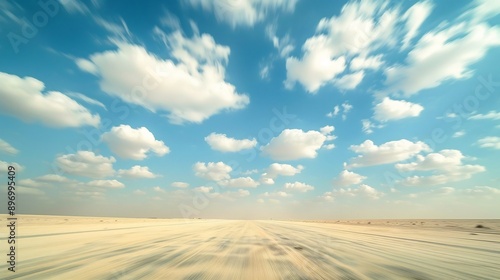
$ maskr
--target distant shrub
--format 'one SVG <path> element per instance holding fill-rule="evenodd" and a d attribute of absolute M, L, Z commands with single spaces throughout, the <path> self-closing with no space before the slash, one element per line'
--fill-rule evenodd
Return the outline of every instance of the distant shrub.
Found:
<path fill-rule="evenodd" d="M 475 228 L 489 229 L 489 228 L 484 226 L 480 224 L 478 224 L 478 226 L 477 224 Z"/>

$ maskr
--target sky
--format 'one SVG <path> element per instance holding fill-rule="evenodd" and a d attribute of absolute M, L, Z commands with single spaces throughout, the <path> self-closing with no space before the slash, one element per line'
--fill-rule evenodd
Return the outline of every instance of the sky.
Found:
<path fill-rule="evenodd" d="M 33 214 L 180 218 L 283 219 L 429 218 L 500 218 L 500 97 L 500 26 L 500 2 L 492 0 L 460 1 L 411 1 L 199 0 L 155 1 L 63 0 L 15 1 L 0 1 L 0 174 L 6 182 L 8 165 L 16 168 L 17 212 Z M 3 187 L 0 203 L 3 214 L 7 212 L 7 192 Z"/>

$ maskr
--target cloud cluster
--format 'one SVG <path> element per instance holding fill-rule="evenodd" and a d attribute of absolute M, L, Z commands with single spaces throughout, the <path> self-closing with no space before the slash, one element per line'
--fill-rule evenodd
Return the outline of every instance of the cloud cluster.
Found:
<path fill-rule="evenodd" d="M 410 186 L 430 186 L 465 180 L 471 178 L 473 174 L 483 172 L 487 169 L 480 165 L 467 165 L 461 161 L 467 158 L 458 150 L 451 150 L 447 149 L 436 153 L 431 153 L 425 156 L 418 155 L 413 163 L 397 164 L 395 166 L 398 170 L 406 172 L 411 171 L 429 171 L 434 173 L 433 175 L 425 176 L 412 176 L 399 181 L 400 184 Z"/>
<path fill-rule="evenodd" d="M 98 126 L 100 122 L 100 118 L 98 114 L 93 114 L 87 109 L 74 100 L 60 92 L 54 91 L 44 92 L 45 86 L 43 82 L 31 77 L 26 77 L 22 78 L 18 76 L 0 72 L 0 100 L 0 111 L 4 114 L 13 116 L 27 122 L 40 122 L 48 126 L 61 128 L 62 127 Z"/>
<path fill-rule="evenodd" d="M 327 141 L 335 139 L 335 137 L 330 133 L 333 131 L 333 127 L 325 127 L 320 131 L 310 130 L 306 132 L 300 129 L 285 129 L 276 137 L 272 138 L 270 142 L 261 148 L 263 155 L 268 156 L 273 159 L 282 161 L 291 160 L 295 160 L 305 158 L 316 158 L 317 152 L 323 145 Z"/>
<path fill-rule="evenodd" d="M 209 180 L 214 181 L 218 181 L 230 179 L 230 173 L 233 169 L 229 166 L 222 162 L 216 162 L 218 163 L 212 162 L 206 163 L 202 162 L 198 162 L 193 165 L 193 170 L 196 176 Z"/>
<path fill-rule="evenodd" d="M 375 145 L 372 140 L 366 140 L 361 145 L 351 145 L 349 149 L 360 155 L 351 159 L 349 167 L 358 167 L 378 165 L 396 162 L 406 160 L 424 151 L 431 151 L 428 145 L 420 141 L 416 142 L 412 142 L 405 139 L 387 142 L 379 146 Z"/>
<path fill-rule="evenodd" d="M 282 11 L 285 12 L 293 12 L 298 1 L 299 0 L 240 0 L 236 1 L 232 0 L 188 0 L 187 2 L 194 7 L 200 6 L 206 11 L 213 12 L 219 22 L 224 22 L 228 24 L 233 28 L 240 26 L 253 26 L 258 22 L 262 21 L 272 12 Z"/>
<path fill-rule="evenodd" d="M 175 60 L 164 60 L 149 52 L 142 46 L 121 42 L 116 43 L 117 49 L 94 54 L 89 57 L 83 65 L 80 59 L 78 64 L 81 69 L 97 76 L 100 80 L 100 86 L 103 91 L 119 98 L 129 103 L 141 106 L 153 112 L 160 111 L 168 112 L 168 118 L 171 123 L 180 124 L 187 122 L 200 123 L 211 116 L 224 110 L 233 109 L 240 109 L 246 106 L 249 102 L 248 96 L 237 93 L 235 87 L 225 81 L 225 64 L 227 63 L 230 51 L 229 47 L 223 46 L 216 43 L 212 36 L 205 34 L 194 34 L 192 38 L 186 38 L 179 30 L 167 35 L 157 27 L 154 32 L 166 45 L 171 51 L 171 55 Z"/>
<path fill-rule="evenodd" d="M 155 178 L 159 176 L 159 175 L 152 173 L 149 169 L 149 167 L 145 166 L 136 165 L 128 169 L 122 169 L 118 170 L 118 175 L 123 177 L 136 178 Z"/>
<path fill-rule="evenodd" d="M 268 185 L 274 184 L 274 179 L 275 179 L 279 176 L 293 176 L 299 173 L 305 168 L 301 165 L 297 165 L 297 167 L 291 166 L 293 165 L 286 164 L 272 163 L 266 170 L 262 175 L 260 181 L 265 184 L 270 184 Z"/>
<path fill-rule="evenodd" d="M 232 138 L 226 136 L 225 134 L 212 133 L 206 137 L 205 136 L 205 141 L 209 144 L 212 149 L 223 152 L 237 152 L 242 150 L 249 149 L 255 147 L 257 143 L 256 139 L 242 139 L 240 140 Z"/>
<path fill-rule="evenodd" d="M 93 178 L 100 178 L 112 176 L 115 172 L 113 168 L 113 163 L 116 162 L 115 157 L 106 157 L 99 155 L 94 154 L 94 152 L 88 151 L 79 151 L 75 154 L 70 154 L 62 155 L 56 158 L 55 162 L 58 167 L 64 172 L 69 174 Z"/>
<path fill-rule="evenodd" d="M 145 127 L 142 127 L 135 129 L 127 125 L 119 125 L 121 126 L 114 127 L 108 132 L 107 132 L 102 135 L 102 139 L 108 146 L 112 152 L 122 158 L 137 160 L 144 160 L 148 155 L 146 154 L 150 151 L 161 157 L 170 151 L 163 141 L 156 140 L 154 135 Z"/>

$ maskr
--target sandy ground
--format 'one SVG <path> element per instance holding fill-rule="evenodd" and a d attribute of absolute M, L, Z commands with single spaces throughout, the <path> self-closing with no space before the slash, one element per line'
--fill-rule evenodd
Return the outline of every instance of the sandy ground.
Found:
<path fill-rule="evenodd" d="M 15 273 L 9 272 L 3 260 L 0 272 L 0 279 L 232 279 L 478 279 L 499 279 L 500 271 L 500 220 L 403 220 L 303 221 L 256 221 L 94 218 L 43 216 L 25 216 L 19 216 L 17 248 L 18 261 Z M 7 248 L 6 233 L 2 230 L 0 250 L 4 256 Z M 474 228 L 478 223 L 488 228 Z M 6 224 L 5 214 L 1 219 L 1 223 Z"/>

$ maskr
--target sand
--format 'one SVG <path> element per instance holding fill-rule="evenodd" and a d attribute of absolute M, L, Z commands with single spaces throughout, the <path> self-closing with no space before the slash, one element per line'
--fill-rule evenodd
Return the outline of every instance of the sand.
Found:
<path fill-rule="evenodd" d="M 498 279 L 500 272 L 500 220 L 363 220 L 341 221 L 264 221 L 153 219 L 96 218 L 50 216 L 19 215 L 18 219 L 17 258 L 16 273 L 9 272 L 3 260 L 0 272 L 0 278 L 5 279 L 432 279 Z M 3 233 L 0 248 L 4 253 L 8 245 Z M 474 228 L 478 223 L 489 228 Z M 0 223 L 7 223 L 4 215 Z"/>

